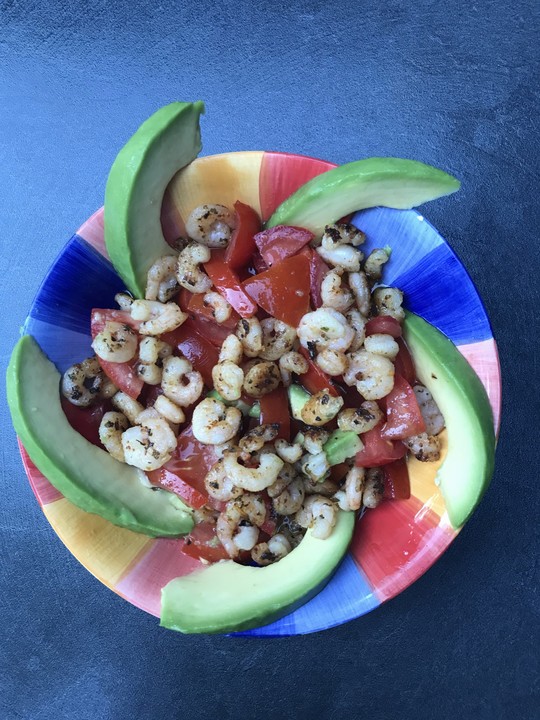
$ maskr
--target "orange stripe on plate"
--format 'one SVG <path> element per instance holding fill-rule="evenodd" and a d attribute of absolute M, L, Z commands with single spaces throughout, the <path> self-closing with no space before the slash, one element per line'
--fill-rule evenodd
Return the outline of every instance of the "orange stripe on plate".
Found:
<path fill-rule="evenodd" d="M 108 259 L 108 254 L 106 250 L 104 238 L 104 208 L 102 207 L 97 211 L 77 230 L 77 234 L 85 240 L 97 250 L 101 254 Z"/>
<path fill-rule="evenodd" d="M 439 488 L 435 483 L 435 477 L 446 456 L 448 445 L 447 431 L 445 429 L 439 436 L 441 443 L 441 456 L 439 461 L 435 462 L 420 462 L 410 454 L 407 463 L 411 487 L 411 495 L 417 499 L 429 510 L 441 517 L 445 514 L 446 508 L 443 496 Z"/>

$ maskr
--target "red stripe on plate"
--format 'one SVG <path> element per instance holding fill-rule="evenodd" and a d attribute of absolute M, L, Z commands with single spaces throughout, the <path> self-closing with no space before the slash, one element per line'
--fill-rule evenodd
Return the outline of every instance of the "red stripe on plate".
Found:
<path fill-rule="evenodd" d="M 491 339 L 470 344 L 459 345 L 458 348 L 461 353 L 473 368 L 484 385 L 489 398 L 493 413 L 496 437 L 499 433 L 501 410 L 501 397 L 502 393 L 501 380 L 501 371 L 497 347 L 494 339 Z"/>
<path fill-rule="evenodd" d="M 31 486 L 40 506 L 46 505 L 54 502 L 64 497 L 48 480 L 38 469 L 31 460 L 19 439 L 18 443 L 23 464 Z"/>
<path fill-rule="evenodd" d="M 104 208 L 102 207 L 97 211 L 77 230 L 77 234 L 85 240 L 97 250 L 101 254 L 108 259 L 108 254 L 105 246 L 104 235 Z"/>

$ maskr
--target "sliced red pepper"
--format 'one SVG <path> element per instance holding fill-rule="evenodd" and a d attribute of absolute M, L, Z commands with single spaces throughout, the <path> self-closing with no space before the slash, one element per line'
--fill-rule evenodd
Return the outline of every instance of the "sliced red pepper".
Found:
<path fill-rule="evenodd" d="M 249 295 L 267 312 L 272 316 L 296 328 L 304 314 L 309 311 L 310 290 L 309 279 L 309 260 L 303 255 L 295 255 L 276 264 L 267 271 L 246 280 L 242 284 Z"/>
<path fill-rule="evenodd" d="M 399 346 L 399 351 L 394 361 L 395 368 L 395 372 L 406 380 L 410 385 L 414 385 L 416 377 L 416 372 L 413 359 L 403 338 L 400 337 L 395 340 Z"/>
<path fill-rule="evenodd" d="M 407 499 L 411 496 L 410 486 L 410 482 L 407 463 L 404 457 L 391 463 L 382 467 L 385 475 L 384 484 L 384 497 L 388 499 Z"/>
<path fill-rule="evenodd" d="M 237 200 L 234 206 L 237 218 L 237 225 L 232 235 L 225 253 L 225 262 L 234 270 L 239 270 L 248 264 L 256 250 L 256 246 L 254 237 L 261 227 L 261 222 L 259 217 L 253 208 Z"/>
<path fill-rule="evenodd" d="M 138 397 L 143 387 L 144 382 L 136 373 L 137 355 L 135 358 L 129 362 L 117 363 L 105 361 L 98 357 L 98 360 L 103 371 L 117 388 L 135 399 Z M 103 330 L 107 322 L 117 322 L 127 325 L 137 331 L 141 322 L 133 320 L 129 312 L 119 310 L 103 309 L 93 309 L 91 313 L 91 334 L 93 339 Z"/>
<path fill-rule="evenodd" d="M 310 357 L 309 352 L 304 348 L 300 346 L 300 351 L 307 361 L 309 367 L 308 372 L 301 375 L 300 380 L 301 385 L 310 393 L 314 394 L 322 390 L 328 390 L 329 394 L 337 398 L 340 394 L 332 382 L 330 376 L 323 372 Z"/>
<path fill-rule="evenodd" d="M 388 464 L 405 456 L 407 449 L 405 445 L 399 441 L 393 441 L 382 437 L 381 432 L 383 424 L 379 423 L 376 427 L 366 433 L 362 434 L 360 438 L 364 444 L 364 448 L 356 455 L 355 465 L 362 467 L 376 467 Z"/>
<path fill-rule="evenodd" d="M 179 350 L 192 364 L 196 370 L 200 372 L 206 385 L 210 387 L 213 387 L 212 374 L 212 369 L 218 363 L 219 351 L 213 344 L 197 331 L 196 326 L 192 320 L 188 319 L 177 329 L 161 336 L 163 340 Z"/>
<path fill-rule="evenodd" d="M 270 228 L 258 233 L 255 236 L 255 242 L 266 264 L 271 266 L 295 254 L 310 242 L 314 237 L 313 233 L 303 228 L 291 226 L 285 226 L 281 225 Z"/>
<path fill-rule="evenodd" d="M 215 287 L 223 296 L 240 316 L 246 318 L 252 317 L 257 311 L 257 305 L 253 300 L 246 292 L 235 272 L 229 266 L 224 259 L 224 251 L 213 251 L 210 261 L 204 264 L 205 269 Z"/>
<path fill-rule="evenodd" d="M 202 493 L 184 480 L 177 474 L 172 472 L 165 467 L 146 473 L 152 486 L 163 488 L 174 493 L 182 499 L 186 504 L 195 509 L 203 507 L 208 502 L 208 495 Z"/>
<path fill-rule="evenodd" d="M 385 397 L 386 403 L 386 422 L 382 430 L 382 436 L 388 439 L 401 440 L 426 431 L 426 427 L 415 394 L 410 384 L 400 376 L 396 374 L 392 391 Z"/>
<path fill-rule="evenodd" d="M 366 336 L 377 334 L 385 334 L 390 335 L 394 338 L 399 338 L 402 334 L 402 328 L 398 320 L 389 316 L 382 316 L 382 315 L 369 319 L 365 326 L 365 330 Z"/>
<path fill-rule="evenodd" d="M 260 425 L 277 423 L 280 427 L 279 432 L 277 437 L 290 441 L 290 418 L 287 391 L 282 387 L 278 387 L 277 389 L 261 397 L 259 401 L 261 409 L 260 418 Z"/>

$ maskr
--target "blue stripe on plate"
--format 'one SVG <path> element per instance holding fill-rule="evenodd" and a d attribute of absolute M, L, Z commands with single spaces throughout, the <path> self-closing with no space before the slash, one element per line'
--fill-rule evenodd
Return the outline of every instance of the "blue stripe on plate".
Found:
<path fill-rule="evenodd" d="M 70 366 L 94 354 L 91 345 L 91 337 L 89 333 L 85 334 L 80 333 L 28 317 L 23 329 L 24 334 L 28 334 L 33 336 L 49 359 L 55 364 L 58 370 L 62 373 Z"/>
<path fill-rule="evenodd" d="M 30 318 L 82 334 L 90 334 L 90 311 L 96 307 L 115 307 L 114 295 L 124 289 L 124 284 L 115 271 L 111 263 L 78 235 L 74 235 L 53 264 L 39 290 L 30 312 Z"/>
<path fill-rule="evenodd" d="M 359 617 L 380 605 L 380 601 L 375 595 L 365 576 L 356 565 L 350 555 L 347 555 L 328 585 L 310 601 L 285 617 L 269 625 L 249 631 L 232 634 L 240 636 L 285 636 L 319 631 L 340 624 L 354 617 Z"/>

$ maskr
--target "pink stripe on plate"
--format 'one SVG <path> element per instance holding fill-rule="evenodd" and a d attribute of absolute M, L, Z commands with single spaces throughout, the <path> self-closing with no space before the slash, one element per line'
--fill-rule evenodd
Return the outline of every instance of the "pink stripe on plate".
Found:
<path fill-rule="evenodd" d="M 101 254 L 108 259 L 108 254 L 106 250 L 104 239 L 104 208 L 102 207 L 97 211 L 77 230 L 77 234 L 85 240 L 97 250 Z"/>
<path fill-rule="evenodd" d="M 157 617 L 160 617 L 161 601 L 161 589 L 170 581 L 176 577 L 184 576 L 203 566 L 200 562 L 184 554 L 180 550 L 181 539 L 160 539 L 154 541 L 150 549 L 135 566 L 131 568 L 115 587 L 115 591 L 127 600 L 141 609 Z"/>
<path fill-rule="evenodd" d="M 499 433 L 501 412 L 501 396 L 502 392 L 501 381 L 501 372 L 497 347 L 494 338 L 480 342 L 458 346 L 459 350 L 473 368 L 484 385 L 489 398 L 493 413 L 496 437 Z"/>
<path fill-rule="evenodd" d="M 19 439 L 18 443 L 22 461 L 32 489 L 41 507 L 42 506 L 52 503 L 64 497 L 47 479 L 39 470 L 30 459 L 23 445 Z"/>

